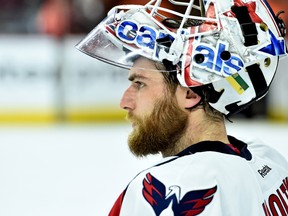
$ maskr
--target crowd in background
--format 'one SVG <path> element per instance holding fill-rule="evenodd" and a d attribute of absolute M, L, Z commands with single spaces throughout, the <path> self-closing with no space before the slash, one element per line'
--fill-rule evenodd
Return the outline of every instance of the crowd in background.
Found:
<path fill-rule="evenodd" d="M 66 34 L 70 34 L 86 32 L 92 28 L 97 22 L 102 19 L 107 9 L 105 4 L 111 0 L 106 1 L 94 0 L 0 0 L 1 9 L 0 18 L 0 33 L 38 33 L 49 34 L 60 37 Z"/>
<path fill-rule="evenodd" d="M 32 33 L 49 34 L 58 37 L 64 36 L 66 34 L 87 33 L 98 23 L 105 17 L 107 12 L 115 5 L 124 4 L 143 4 L 149 1 L 147 0 L 0 0 L 1 9 L 0 18 L 0 33 Z M 270 0 L 269 2 L 276 13 L 281 10 L 287 10 L 286 14 L 283 14 L 282 17 L 288 26 L 288 7 L 287 0 Z"/>

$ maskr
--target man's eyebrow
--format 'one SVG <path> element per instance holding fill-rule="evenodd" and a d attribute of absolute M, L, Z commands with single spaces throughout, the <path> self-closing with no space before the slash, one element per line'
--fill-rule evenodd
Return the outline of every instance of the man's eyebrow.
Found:
<path fill-rule="evenodd" d="M 131 74 L 128 78 L 128 80 L 132 82 L 133 81 L 136 79 L 146 79 L 148 78 L 144 76 L 139 74 Z"/>

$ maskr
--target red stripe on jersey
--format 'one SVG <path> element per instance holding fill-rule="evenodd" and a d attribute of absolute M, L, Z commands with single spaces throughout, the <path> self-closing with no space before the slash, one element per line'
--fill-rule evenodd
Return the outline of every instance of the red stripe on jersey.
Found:
<path fill-rule="evenodd" d="M 120 212 L 121 208 L 124 195 L 124 192 L 122 192 L 114 204 L 108 216 L 119 216 L 120 214 Z"/>
<path fill-rule="evenodd" d="M 240 155 L 240 153 L 241 153 L 239 149 L 235 147 L 231 144 L 227 144 L 236 154 Z"/>

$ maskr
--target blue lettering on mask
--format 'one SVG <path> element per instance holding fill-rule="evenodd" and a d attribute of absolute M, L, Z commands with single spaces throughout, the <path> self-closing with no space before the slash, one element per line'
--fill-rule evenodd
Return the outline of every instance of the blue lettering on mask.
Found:
<path fill-rule="evenodd" d="M 220 75 L 223 75 L 228 76 L 233 74 L 240 70 L 244 67 L 244 63 L 242 59 L 237 55 L 231 53 L 230 59 L 224 60 L 221 57 L 221 53 L 226 50 L 228 49 L 229 44 L 228 44 L 223 41 L 218 41 L 216 47 L 212 47 L 208 44 L 204 43 L 199 43 L 199 44 L 195 46 L 195 48 L 193 52 L 193 57 L 197 54 L 202 54 L 204 57 L 204 61 L 200 63 L 195 62 L 194 60 L 194 65 L 196 65 L 201 68 L 204 69 L 214 72 L 215 72 Z"/>
<path fill-rule="evenodd" d="M 122 39 L 122 40 L 126 42 L 130 42 L 130 43 L 135 40 L 136 35 L 134 34 L 138 31 L 138 27 L 137 24 L 132 22 L 126 21 L 125 21 L 118 25 L 117 30 L 118 37 Z"/>
<path fill-rule="evenodd" d="M 147 50 L 151 50 L 151 51 L 155 49 L 156 41 L 157 39 L 164 38 L 168 36 L 172 40 L 170 41 L 174 41 L 174 39 L 171 35 L 158 31 L 154 28 L 150 26 L 144 25 L 140 25 L 131 20 L 125 20 L 118 25 L 116 29 L 116 33 L 119 39 L 120 39 L 124 42 L 137 45 L 140 48 Z M 157 57 L 157 52 L 156 55 Z"/>
<path fill-rule="evenodd" d="M 204 61 L 199 65 L 203 68 L 211 68 L 211 69 L 213 68 L 214 56 L 214 52 L 212 48 L 206 46 L 200 45 L 198 46 L 197 46 L 195 50 L 199 53 L 201 53 L 204 57 Z"/>
<path fill-rule="evenodd" d="M 157 39 L 157 34 L 155 30 L 154 29 L 147 26 L 142 26 L 139 30 L 138 34 L 136 39 L 138 46 L 143 47 L 147 47 L 151 49 L 154 49 L 155 45 L 156 37 Z"/>

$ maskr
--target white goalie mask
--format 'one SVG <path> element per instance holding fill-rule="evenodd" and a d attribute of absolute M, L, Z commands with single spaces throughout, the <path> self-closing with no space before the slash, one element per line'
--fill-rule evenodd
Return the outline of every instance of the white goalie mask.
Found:
<path fill-rule="evenodd" d="M 81 41 L 76 45 L 77 49 L 97 59 L 120 67 L 131 68 L 134 60 L 141 56 L 145 57 L 153 61 L 163 63 L 166 68 L 165 72 L 175 72 L 181 86 L 193 88 L 202 86 L 210 91 L 208 101 L 211 106 L 225 115 L 235 113 L 262 97 L 266 94 L 276 72 L 279 58 L 287 55 L 284 37 L 286 31 L 284 23 L 279 15 L 275 15 L 266 0 L 151 0 L 145 5 L 123 5 L 114 7 L 105 19 Z M 169 3 L 172 7 L 168 7 L 165 3 Z"/>

